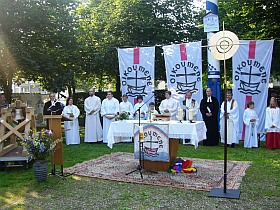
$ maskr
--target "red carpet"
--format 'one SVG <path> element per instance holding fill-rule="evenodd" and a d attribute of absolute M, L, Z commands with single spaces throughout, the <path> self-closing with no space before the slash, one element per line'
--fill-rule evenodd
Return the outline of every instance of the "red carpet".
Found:
<path fill-rule="evenodd" d="M 117 152 L 94 159 L 74 166 L 66 169 L 65 172 L 74 174 L 80 176 L 91 177 L 124 182 L 142 184 L 179 188 L 210 191 L 213 187 L 219 188 L 223 188 L 223 166 L 224 168 L 223 160 L 211 160 L 192 158 L 181 158 L 184 159 L 188 159 L 193 161 L 193 167 L 197 168 L 197 173 L 189 174 L 182 173 L 176 174 L 164 172 L 159 172 L 156 174 L 143 170 L 143 178 L 142 180 L 139 171 L 137 171 L 129 175 L 124 175 L 127 173 L 135 169 L 139 162 L 136 158 L 135 160 L 132 153 Z M 250 162 L 236 161 L 228 161 L 227 167 L 228 171 L 227 182 L 227 189 L 238 189 L 245 174 L 246 169 L 250 166 Z"/>

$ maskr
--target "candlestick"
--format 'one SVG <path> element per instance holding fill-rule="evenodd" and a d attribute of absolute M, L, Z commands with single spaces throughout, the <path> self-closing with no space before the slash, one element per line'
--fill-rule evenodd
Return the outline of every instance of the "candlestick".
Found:
<path fill-rule="evenodd" d="M 178 110 L 178 120 L 181 121 L 182 121 L 183 117 L 183 111 L 180 107 Z"/>
<path fill-rule="evenodd" d="M 193 119 L 194 113 L 194 109 L 189 109 L 189 120 L 192 121 Z"/>
<path fill-rule="evenodd" d="M 144 131 L 143 126 L 140 125 L 139 128 L 139 140 L 142 141 L 144 140 Z"/>
<path fill-rule="evenodd" d="M 147 111 L 148 115 L 148 118 L 149 122 L 152 122 L 152 111 L 150 110 Z"/>

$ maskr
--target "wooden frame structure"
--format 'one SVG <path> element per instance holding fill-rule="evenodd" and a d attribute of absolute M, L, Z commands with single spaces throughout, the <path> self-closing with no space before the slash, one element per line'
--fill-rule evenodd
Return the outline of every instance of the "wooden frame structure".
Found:
<path fill-rule="evenodd" d="M 12 115 L 11 117 L 12 108 L 11 107 L 7 108 L 3 108 L 1 109 L 0 128 L 0 157 L 6 154 L 17 147 L 18 146 L 16 140 L 17 137 L 24 141 L 24 137 L 21 132 L 22 128 L 24 128 L 24 133 L 29 133 L 32 127 L 35 127 L 35 123 L 34 108 L 30 107 L 26 107 L 25 110 L 25 115 L 26 113 L 25 120 L 24 120 L 14 127 L 12 125 Z M 10 141 L 6 141 L 9 139 L 10 137 Z"/>

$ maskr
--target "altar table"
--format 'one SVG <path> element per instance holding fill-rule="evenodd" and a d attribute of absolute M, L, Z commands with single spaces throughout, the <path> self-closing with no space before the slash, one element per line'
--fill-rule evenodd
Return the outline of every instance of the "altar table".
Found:
<path fill-rule="evenodd" d="M 169 126 L 169 130 L 168 134 L 169 138 L 176 139 L 190 139 L 190 143 L 188 144 L 194 145 L 196 149 L 197 147 L 199 142 L 205 139 L 206 139 L 206 132 L 207 130 L 204 121 L 198 121 L 194 123 L 191 123 L 184 121 L 181 123 L 177 121 L 162 121 L 150 122 L 147 120 L 141 120 L 141 124 L 168 124 Z M 116 142 L 114 137 L 134 137 L 134 125 L 139 123 L 138 122 L 137 120 L 129 120 L 125 121 L 120 121 L 112 122 L 109 129 L 108 134 L 108 147 L 112 148 L 114 144 L 119 142 Z"/>

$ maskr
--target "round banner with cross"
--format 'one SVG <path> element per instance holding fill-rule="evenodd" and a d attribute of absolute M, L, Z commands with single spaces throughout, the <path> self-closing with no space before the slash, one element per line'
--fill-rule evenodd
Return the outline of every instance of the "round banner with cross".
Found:
<path fill-rule="evenodd" d="M 227 31 L 220 31 L 212 36 L 209 41 L 209 47 L 212 54 L 215 59 L 220 60 L 226 60 L 232 57 L 236 52 L 239 46 L 239 40 L 237 36 L 233 32 Z"/>

